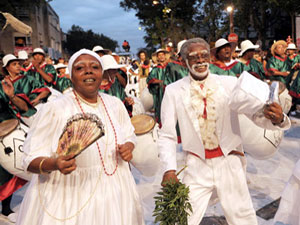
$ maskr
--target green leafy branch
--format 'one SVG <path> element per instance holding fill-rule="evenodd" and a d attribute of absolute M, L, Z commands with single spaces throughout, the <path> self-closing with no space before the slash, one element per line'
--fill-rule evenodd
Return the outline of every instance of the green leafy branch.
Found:
<path fill-rule="evenodd" d="M 160 225 L 188 225 L 187 218 L 192 212 L 192 207 L 189 201 L 189 187 L 179 181 L 178 183 L 172 180 L 166 182 L 164 187 L 162 187 L 161 192 L 157 192 L 157 196 L 154 197 L 155 201 L 155 208 L 153 214 L 155 218 L 155 223 L 160 222 Z M 184 167 L 177 175 L 185 169 Z"/>

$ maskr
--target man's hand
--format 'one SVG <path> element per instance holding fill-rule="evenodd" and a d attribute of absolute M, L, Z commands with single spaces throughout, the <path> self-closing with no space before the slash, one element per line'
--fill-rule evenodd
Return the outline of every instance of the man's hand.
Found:
<path fill-rule="evenodd" d="M 283 112 L 281 106 L 277 103 L 273 103 L 269 105 L 267 105 L 265 106 L 264 111 L 264 116 L 268 119 L 270 119 L 272 123 L 277 125 L 281 123 L 282 123 L 284 117 Z"/>
<path fill-rule="evenodd" d="M 32 66 L 33 64 L 34 68 L 38 70 L 39 68 L 40 70 L 40 65 L 37 60 L 34 60 L 33 58 L 32 62 Z"/>
<path fill-rule="evenodd" d="M 176 171 L 174 170 L 168 170 L 170 171 L 166 171 L 164 174 L 163 179 L 161 183 L 162 187 L 163 186 L 167 185 L 165 183 L 170 181 L 173 182 L 177 182 L 175 183 L 179 182 L 179 181 L 176 175 Z"/>
<path fill-rule="evenodd" d="M 40 99 L 38 97 L 33 100 L 31 102 L 32 105 L 35 106 L 40 102 Z"/>
<path fill-rule="evenodd" d="M 134 144 L 130 142 L 126 142 L 125 144 L 118 145 L 119 151 L 120 154 L 122 159 L 125 161 L 129 162 L 132 158 L 133 157 L 132 152 L 134 148 Z"/>
<path fill-rule="evenodd" d="M 73 154 L 72 155 L 66 156 L 59 156 L 56 160 L 56 166 L 59 171 L 65 175 L 70 173 L 76 169 L 76 161 Z"/>
<path fill-rule="evenodd" d="M 14 95 L 14 88 L 12 83 L 8 76 L 6 76 L 2 82 L 2 85 L 4 93 L 10 98 L 12 98 Z"/>

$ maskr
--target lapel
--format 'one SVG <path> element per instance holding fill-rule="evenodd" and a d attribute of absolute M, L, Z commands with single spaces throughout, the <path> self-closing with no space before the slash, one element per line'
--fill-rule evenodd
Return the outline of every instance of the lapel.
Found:
<path fill-rule="evenodd" d="M 181 96 L 184 108 L 188 116 L 188 117 L 193 125 L 193 127 L 199 138 L 202 142 L 200 131 L 200 127 L 199 126 L 197 117 L 191 104 L 190 91 L 190 77 L 188 76 L 181 79 L 185 82 L 184 83 L 181 87 Z"/>

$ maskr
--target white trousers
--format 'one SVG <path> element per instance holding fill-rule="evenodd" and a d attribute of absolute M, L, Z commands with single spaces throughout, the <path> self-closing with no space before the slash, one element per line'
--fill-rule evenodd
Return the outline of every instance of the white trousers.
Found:
<path fill-rule="evenodd" d="M 227 221 L 229 225 L 257 225 L 257 221 L 255 212 L 249 192 L 244 169 L 242 163 L 242 157 L 235 155 L 229 155 L 226 157 L 223 156 L 211 159 L 204 160 L 191 154 L 187 154 L 187 166 L 183 180 L 184 183 L 189 186 L 190 192 L 189 196 L 193 211 L 192 215 L 189 216 L 188 223 L 190 225 L 199 225 L 203 217 L 206 210 L 213 191 L 216 191 Z"/>

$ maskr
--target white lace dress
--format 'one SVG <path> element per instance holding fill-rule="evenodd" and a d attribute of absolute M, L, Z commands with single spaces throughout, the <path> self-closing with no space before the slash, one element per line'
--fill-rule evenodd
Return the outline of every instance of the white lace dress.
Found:
<path fill-rule="evenodd" d="M 107 176 L 104 172 L 97 146 L 95 142 L 76 158 L 77 169 L 68 175 L 64 175 L 58 171 L 51 172 L 49 175 L 40 175 L 34 174 L 25 195 L 18 216 L 17 225 L 60 225 L 64 224 L 77 225 L 139 225 L 144 224 L 142 210 L 139 197 L 136 190 L 136 185 L 130 171 L 128 163 L 122 160 L 118 153 L 118 167 L 115 174 L 111 176 Z M 31 161 L 36 158 L 42 156 L 51 157 L 55 155 L 59 138 L 68 119 L 81 111 L 73 92 L 69 92 L 59 98 L 55 101 L 45 104 L 39 112 L 30 129 L 26 140 L 24 144 L 24 168 L 27 168 Z M 105 135 L 97 141 L 104 160 L 104 164 L 108 173 L 112 173 L 116 166 L 115 153 L 115 139 L 113 130 L 108 117 L 102 104 L 99 97 L 97 104 L 90 104 L 81 99 L 79 99 L 81 105 L 85 113 L 95 113 L 102 121 L 105 128 Z M 116 98 L 105 94 L 101 94 L 116 132 L 118 145 L 129 141 L 135 143 L 134 129 L 131 123 L 125 108 L 121 101 Z"/>

